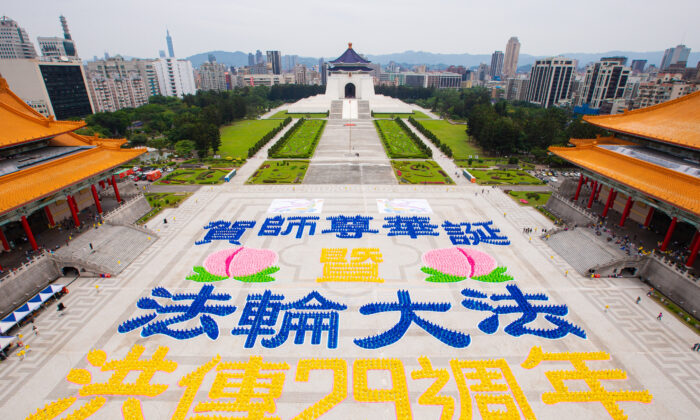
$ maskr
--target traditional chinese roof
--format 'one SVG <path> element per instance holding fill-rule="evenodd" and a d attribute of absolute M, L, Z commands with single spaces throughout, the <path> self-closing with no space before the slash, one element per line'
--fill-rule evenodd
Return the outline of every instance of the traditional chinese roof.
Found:
<path fill-rule="evenodd" d="M 335 67 L 330 71 L 333 72 L 337 71 L 354 72 L 369 72 L 373 71 L 373 69 L 365 66 L 338 66 L 340 67 Z"/>
<path fill-rule="evenodd" d="M 11 146 L 42 139 L 50 138 L 54 136 L 72 131 L 85 126 L 85 121 L 56 121 L 52 118 L 47 118 L 35 111 L 9 89 L 6 80 L 0 77 L 0 148 Z"/>
<path fill-rule="evenodd" d="M 592 116 L 583 116 L 585 121 L 608 130 L 647 139 L 675 145 L 695 150 L 700 150 L 700 91 L 673 100 L 649 107 L 614 115 Z"/>
<path fill-rule="evenodd" d="M 700 217 L 700 179 L 694 176 L 611 150 L 604 145 L 609 144 L 622 144 L 608 138 L 572 147 L 549 147 L 551 152 L 571 163 L 640 192 L 652 198 L 666 203 Z"/>
<path fill-rule="evenodd" d="M 342 64 L 369 64 L 370 62 L 362 57 L 354 51 L 352 47 L 352 43 L 348 43 L 348 48 L 342 55 L 335 60 L 329 62 L 335 65 Z"/>

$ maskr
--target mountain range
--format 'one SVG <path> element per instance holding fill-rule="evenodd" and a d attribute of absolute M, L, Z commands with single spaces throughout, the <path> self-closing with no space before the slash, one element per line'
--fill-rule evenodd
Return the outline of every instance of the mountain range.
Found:
<path fill-rule="evenodd" d="M 409 67 L 415 65 L 425 64 L 434 68 L 444 68 L 450 65 L 461 65 L 467 68 L 477 66 L 482 63 L 491 64 L 491 54 L 443 54 L 418 51 L 406 51 L 401 53 L 374 55 L 370 54 L 366 57 L 373 62 L 385 65 L 392 61 L 402 66 Z M 642 59 L 647 60 L 647 64 L 659 65 L 663 57 L 664 51 L 643 52 L 621 51 L 610 51 L 599 53 L 563 53 L 558 55 L 578 60 L 579 67 L 583 67 L 589 63 L 598 61 L 601 57 L 622 56 L 629 58 L 626 65 L 630 65 L 632 60 Z M 248 54 L 243 52 L 211 51 L 194 55 L 186 58 L 196 67 L 207 61 L 210 53 L 216 57 L 217 62 L 236 67 L 246 66 L 248 62 Z M 520 54 L 518 63 L 519 67 L 533 65 L 536 60 L 547 56 L 535 56 L 527 54 Z M 309 57 L 297 57 L 297 64 L 304 64 L 308 67 L 318 64 L 319 58 Z M 689 66 L 695 67 L 700 59 L 700 52 L 692 52 L 688 60 Z M 286 67 L 285 57 L 282 56 L 282 66 Z M 333 57 L 325 59 L 336 59 Z"/>

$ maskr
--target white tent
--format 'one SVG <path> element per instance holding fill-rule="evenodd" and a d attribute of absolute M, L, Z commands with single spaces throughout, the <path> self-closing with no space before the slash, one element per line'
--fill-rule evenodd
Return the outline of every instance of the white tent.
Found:
<path fill-rule="evenodd" d="M 0 333 L 4 333 L 11 329 L 16 324 L 42 305 L 47 300 L 63 289 L 64 285 L 56 284 L 47 287 L 19 308 L 5 318 L 0 321 Z"/>

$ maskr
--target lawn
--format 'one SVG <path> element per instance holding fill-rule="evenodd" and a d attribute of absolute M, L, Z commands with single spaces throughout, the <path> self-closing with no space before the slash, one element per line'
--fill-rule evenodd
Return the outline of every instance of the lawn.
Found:
<path fill-rule="evenodd" d="M 246 182 L 248 184 L 298 184 L 302 182 L 308 168 L 309 162 L 305 160 L 287 160 L 273 161 L 269 160 L 264 162 Z"/>
<path fill-rule="evenodd" d="M 454 182 L 435 161 L 430 160 L 422 161 L 408 161 L 392 160 L 391 162 L 396 176 L 400 184 L 454 184 Z"/>
<path fill-rule="evenodd" d="M 176 207 L 184 200 L 189 197 L 192 193 L 146 193 L 145 196 L 151 208 L 151 210 L 137 221 L 138 224 L 143 224 L 159 213 L 163 208 Z"/>
<path fill-rule="evenodd" d="M 541 185 L 544 183 L 536 178 L 531 176 L 525 172 L 518 170 L 472 170 L 468 171 L 477 179 L 478 184 L 493 185 L 509 184 L 516 185 L 520 184 L 527 185 Z"/>
<path fill-rule="evenodd" d="M 406 131 L 394 120 L 375 120 L 375 126 L 381 139 L 387 154 L 390 158 L 428 158 L 427 154 L 419 148 L 417 144 L 411 139 Z"/>
<path fill-rule="evenodd" d="M 327 118 L 328 116 L 324 113 L 289 113 L 286 111 L 279 111 L 267 119 L 284 119 L 288 117 L 295 118 Z"/>
<path fill-rule="evenodd" d="M 294 132 L 289 136 L 279 148 L 273 146 L 268 152 L 269 157 L 278 158 L 308 158 L 312 156 L 315 148 L 321 135 L 326 122 L 325 120 L 304 120 L 300 127 L 296 128 Z"/>
<path fill-rule="evenodd" d="M 510 191 L 509 194 L 515 201 L 522 205 L 537 206 L 546 204 L 548 200 L 552 193 L 546 192 L 518 191 Z M 524 204 L 521 200 L 525 200 L 528 202 Z"/>
<path fill-rule="evenodd" d="M 466 132 L 466 125 L 454 125 L 444 120 L 421 120 L 421 124 L 451 148 L 453 153 L 453 159 L 467 159 L 471 155 L 483 155 L 482 151 L 474 143 L 470 142 L 469 138 Z"/>
<path fill-rule="evenodd" d="M 154 184 L 161 185 L 171 185 L 194 184 L 219 184 L 224 182 L 223 177 L 231 170 L 225 169 L 177 169 L 159 180 Z"/>
<path fill-rule="evenodd" d="M 428 119 L 432 119 L 427 115 L 420 111 L 415 111 L 412 113 L 374 113 L 374 118 L 379 119 L 393 119 L 397 117 L 403 118 L 407 118 L 411 116 L 415 119 L 419 120 Z"/>
<path fill-rule="evenodd" d="M 221 141 L 221 146 L 219 149 L 218 154 L 224 157 L 247 159 L 249 149 L 266 134 L 281 124 L 282 120 L 241 120 L 220 129 Z"/>

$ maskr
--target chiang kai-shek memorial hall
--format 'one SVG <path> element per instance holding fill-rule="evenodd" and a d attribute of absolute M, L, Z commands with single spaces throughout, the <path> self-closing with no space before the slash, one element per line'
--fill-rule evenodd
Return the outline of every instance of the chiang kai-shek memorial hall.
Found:
<path fill-rule="evenodd" d="M 145 153 L 146 148 L 122 149 L 127 139 L 107 139 L 77 134 L 73 131 L 86 126 L 84 121 L 56 121 L 52 116 L 47 118 L 35 111 L 11 91 L 5 79 L 0 76 L 0 251 L 10 251 L 10 241 L 24 236 L 35 250 L 39 249 L 34 233 L 42 231 L 64 219 L 71 217 L 76 226 L 80 226 L 79 211 L 94 204 L 98 212 L 103 213 L 97 189 L 113 188 L 116 199 L 121 202 L 115 175 L 119 166 Z"/>
<path fill-rule="evenodd" d="M 686 231 L 691 229 L 694 233 L 689 241 L 690 254 L 686 262 L 687 267 L 693 266 L 700 247 L 700 171 L 700 91 L 661 104 L 616 115 L 594 116 L 584 116 L 585 121 L 611 132 L 611 136 L 592 139 L 570 139 L 571 147 L 550 147 L 550 152 L 581 168 L 581 174 L 573 200 L 578 201 L 583 185 L 590 185 L 590 194 L 585 202 L 589 210 L 597 199 L 605 203 L 601 216 L 606 218 L 613 207 L 621 213 L 620 227 L 630 218 L 648 228 L 656 212 L 664 214 L 665 235 L 659 249 L 666 252 L 680 223 L 687 223 Z"/>

